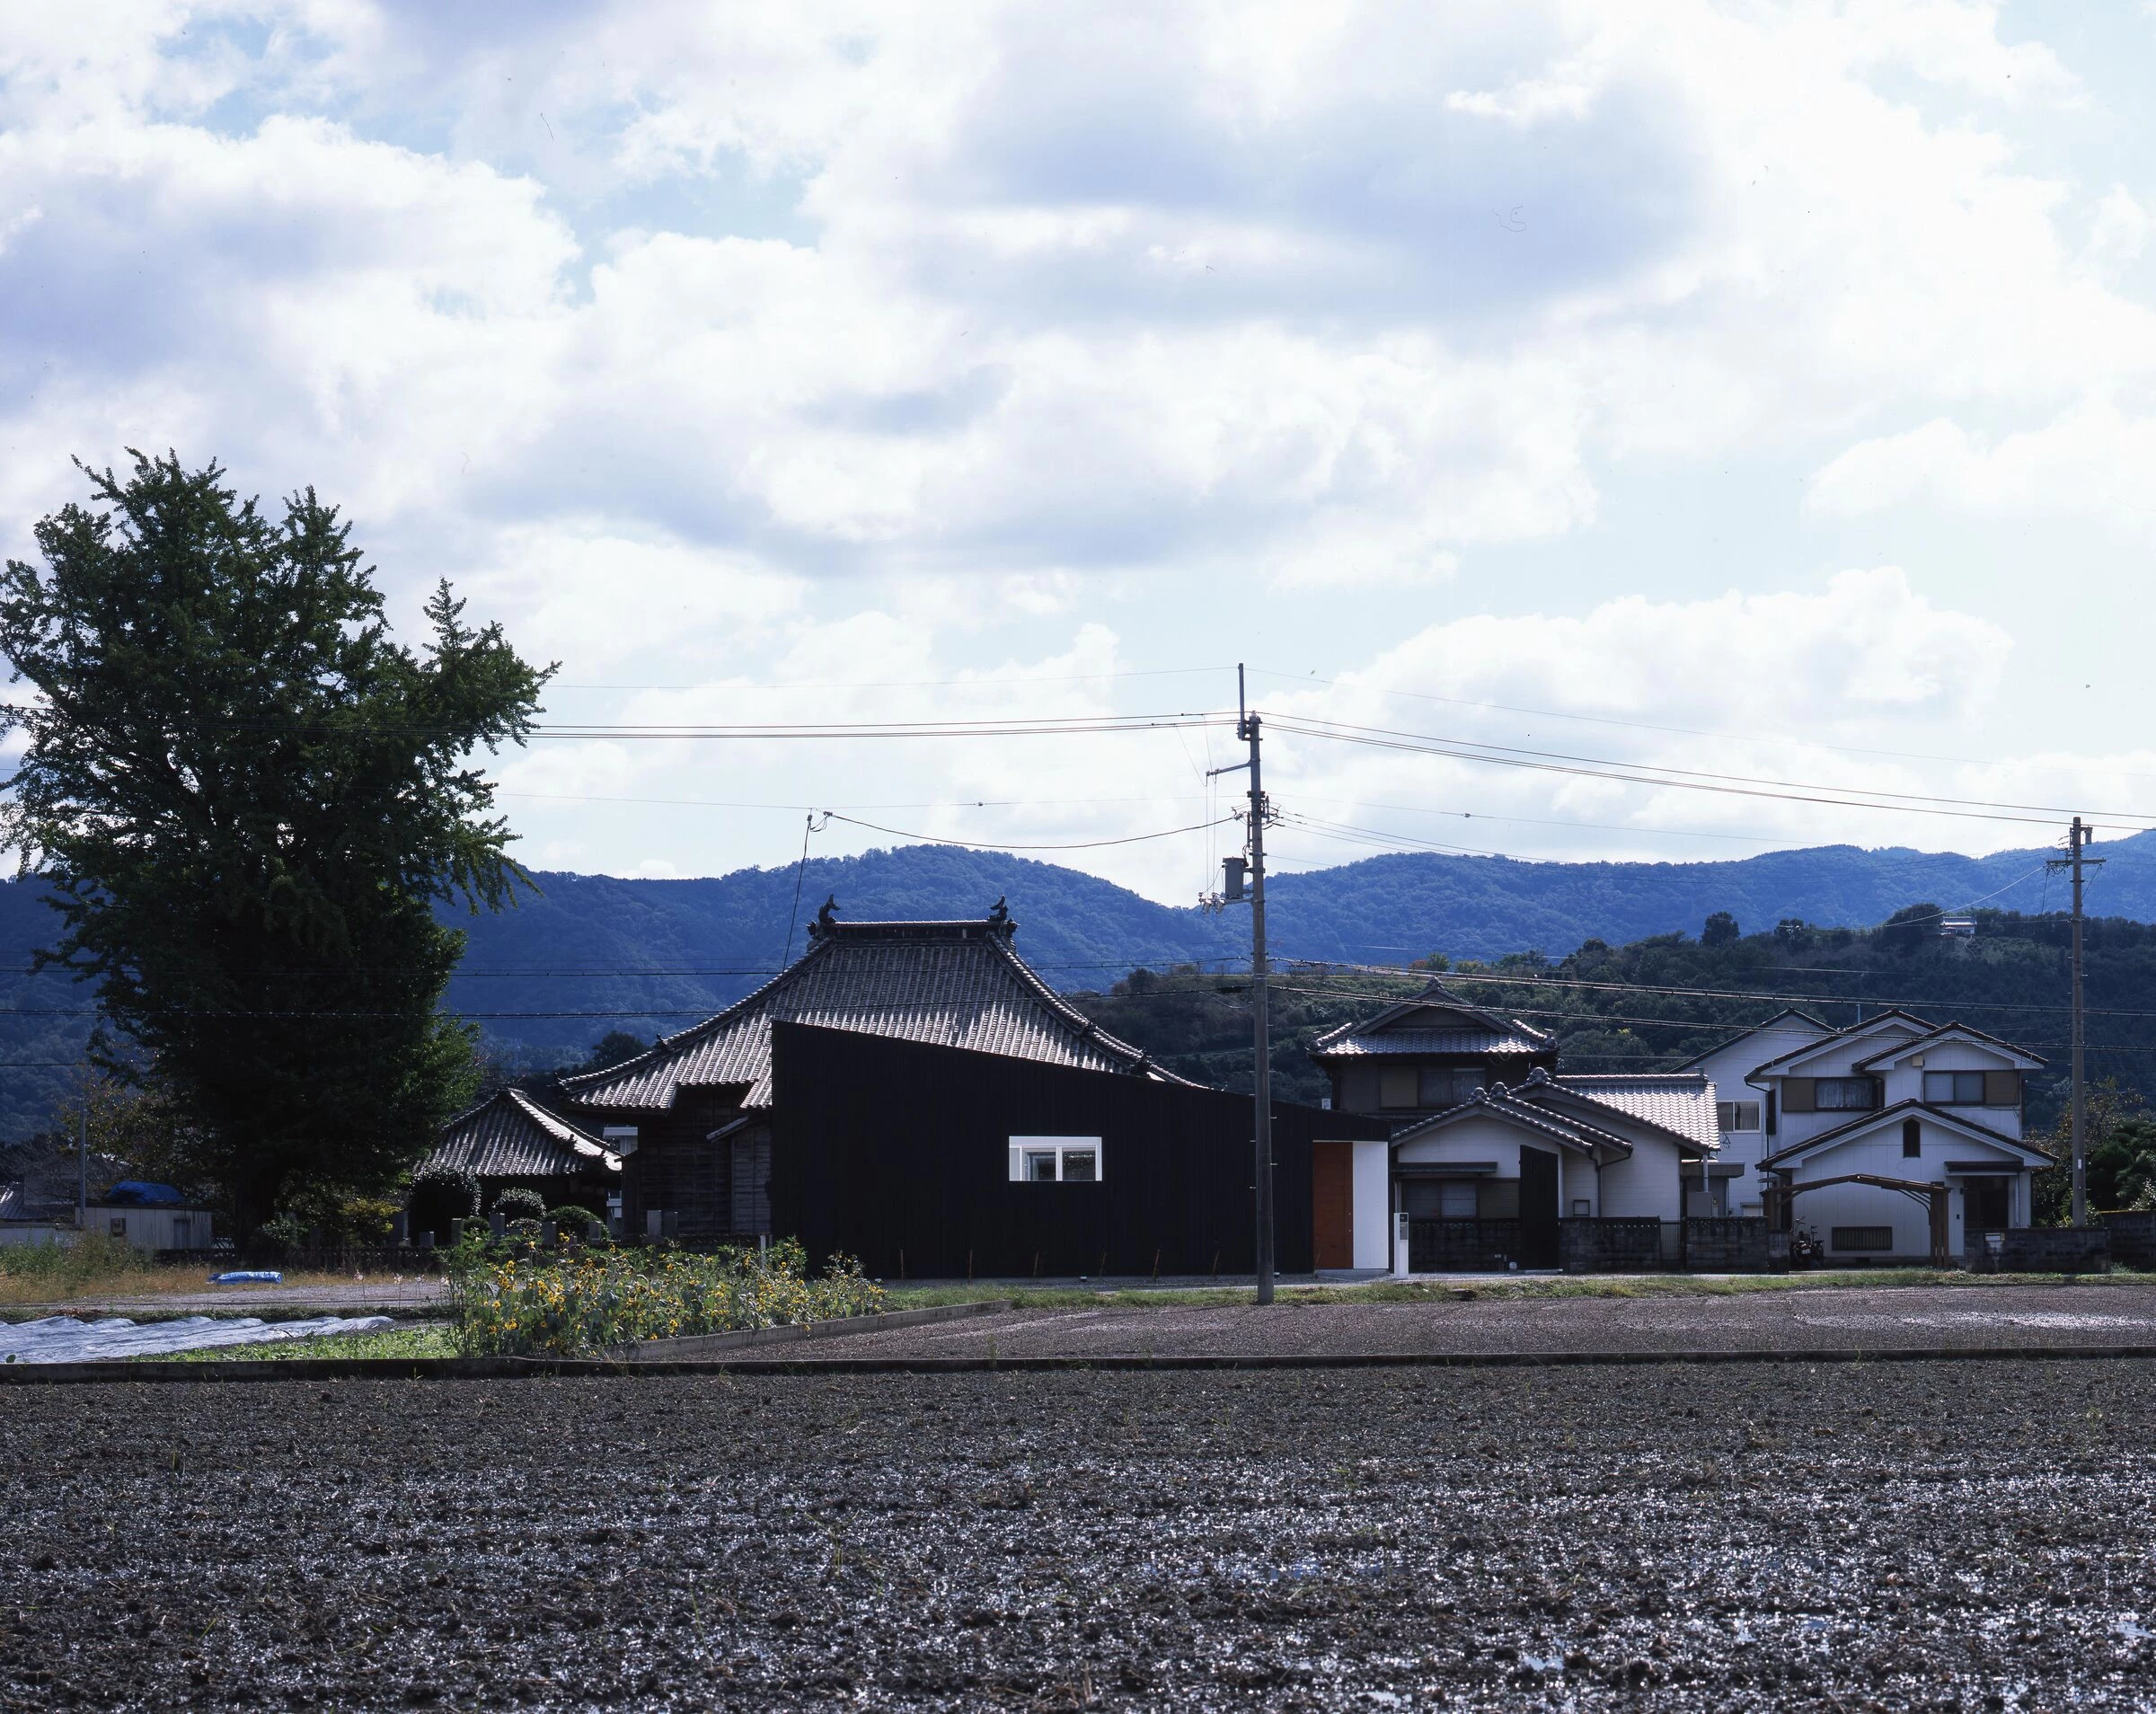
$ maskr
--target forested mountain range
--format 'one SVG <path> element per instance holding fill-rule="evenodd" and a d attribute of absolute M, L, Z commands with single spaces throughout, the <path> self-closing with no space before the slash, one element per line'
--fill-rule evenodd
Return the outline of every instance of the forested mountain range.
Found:
<path fill-rule="evenodd" d="M 572 1060 L 613 1029 L 643 1036 L 682 1028 L 746 993 L 805 942 L 806 924 L 827 896 L 853 918 L 977 915 L 1003 897 L 1020 923 L 1019 950 L 1061 988 L 1107 991 L 1132 970 L 1197 963 L 1228 968 L 1248 952 L 1247 913 L 1167 906 L 1080 871 L 996 853 L 914 845 L 891 851 L 701 879 L 650 880 L 546 873 L 517 910 L 459 921 L 472 939 L 449 1001 L 480 1025 L 493 1054 L 518 1066 Z M 1707 863 L 1543 863 L 1429 853 L 1381 856 L 1335 869 L 1276 876 L 1271 888 L 1272 946 L 1282 959 L 1329 966 L 1401 965 L 1432 955 L 1487 961 L 1536 950 L 1564 959 L 1592 940 L 1623 950 L 1622 969 L 1648 971 L 1710 949 L 1628 944 L 1671 935 L 1697 936 L 1709 914 L 1729 911 L 1753 937 L 1789 918 L 1826 929 L 1864 927 L 1920 900 L 1953 909 L 1980 901 L 2031 914 L 2063 905 L 2062 883 L 2045 876 L 2043 849 L 1983 856 L 1833 846 Z M 32 950 L 49 941 L 56 922 L 34 879 L 0 884 L 0 1141 L 43 1122 L 90 1027 L 87 991 L 54 974 L 28 975 Z M 2156 833 L 2097 848 L 2108 861 L 2090 887 L 2089 909 L 2110 917 L 2156 921 Z M 1995 957 L 1989 918 L 1984 956 L 1953 967 L 2005 985 L 2052 983 L 2055 957 Z M 2036 923 L 2013 939 L 2041 949 L 2050 930 Z M 1638 1038 L 1656 1051 L 1675 1045 L 1651 1032 Z"/>
<path fill-rule="evenodd" d="M 2030 1079 L 2028 1120 L 2041 1129 L 2056 1118 L 2068 1065 L 2070 1037 L 2069 921 L 2056 914 L 2037 917 L 1981 910 L 1974 939 L 1942 940 L 1929 919 L 1867 931 L 1794 924 L 1718 943 L 1670 933 L 1617 946 L 1592 938 L 1560 959 L 1515 953 L 1494 961 L 1427 959 L 1419 970 L 1383 975 L 1317 964 L 1292 966 L 1277 975 L 1273 1006 L 1275 1088 L 1288 1098 L 1316 1101 L 1328 1086 L 1306 1056 L 1311 1040 L 1328 1029 L 1410 994 L 1434 976 L 1460 996 L 1519 1018 L 1556 1037 L 1564 1070 L 1612 1071 L 1670 1069 L 1789 1005 L 1838 1028 L 1894 1005 L 1943 1022 L 1953 1018 L 2028 1047 L 2049 1063 Z M 1211 1083 L 1248 1089 L 1251 1061 L 1247 976 L 1183 970 L 1135 972 L 1102 993 L 1075 997 L 1107 1029 L 1144 1047 L 1171 1069 Z M 2084 925 L 2089 1078 L 2156 1098 L 2156 926 L 2121 919 L 2092 919 Z"/>

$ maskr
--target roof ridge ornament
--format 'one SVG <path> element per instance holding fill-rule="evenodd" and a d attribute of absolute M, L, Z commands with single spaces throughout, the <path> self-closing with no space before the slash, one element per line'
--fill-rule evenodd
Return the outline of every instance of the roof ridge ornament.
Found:
<path fill-rule="evenodd" d="M 1006 895 L 999 897 L 989 912 L 986 920 L 992 927 L 1002 928 L 1009 925 L 1011 921 Z"/>
<path fill-rule="evenodd" d="M 812 933 L 829 934 L 836 925 L 837 908 L 835 892 L 827 897 L 826 901 L 818 910 L 811 930 Z"/>

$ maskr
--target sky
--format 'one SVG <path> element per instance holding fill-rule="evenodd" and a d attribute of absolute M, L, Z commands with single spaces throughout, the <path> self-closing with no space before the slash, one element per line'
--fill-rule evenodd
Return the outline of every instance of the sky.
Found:
<path fill-rule="evenodd" d="M 349 517 L 404 632 L 441 576 L 532 658 L 559 662 L 543 735 L 492 764 L 527 865 L 654 877 L 713 874 L 932 836 L 1017 846 L 1179 903 L 1215 884 L 1236 805 L 1235 665 L 1263 717 L 1275 867 L 1312 870 L 1397 848 L 1690 861 L 1840 841 L 1978 852 L 2046 843 L 2073 809 L 2112 834 L 2156 817 L 2156 750 L 2145 729 L 2150 553 L 2156 526 L 2156 7 L 1961 4 L 423 4 L 0 0 L 0 552 L 33 558 L 32 526 L 131 446 L 224 464 L 243 493 L 314 488 Z M 1050 736 L 781 739 L 650 736 L 684 726 L 1223 714 L 1221 722 Z M 2027 808 L 1941 814 L 1804 800 L 1885 792 Z M 1558 773 L 1428 753 L 1466 743 L 1570 758 Z M 1674 785 L 1709 774 L 1827 788 L 1764 796 Z M 1405 736 L 1406 749 L 1342 741 L 1341 725 Z"/>

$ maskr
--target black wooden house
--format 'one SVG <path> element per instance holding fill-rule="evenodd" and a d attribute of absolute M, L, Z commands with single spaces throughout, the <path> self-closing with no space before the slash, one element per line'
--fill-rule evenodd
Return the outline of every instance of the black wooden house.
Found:
<path fill-rule="evenodd" d="M 1250 1098 L 1192 1085 L 1100 1028 L 1052 989 L 1013 950 L 1016 926 L 1000 906 L 984 920 L 843 923 L 827 905 L 802 959 L 735 1006 L 621 1065 L 564 1081 L 578 1118 L 623 1156 L 623 1212 L 628 1232 L 672 1231 L 686 1242 L 767 1233 L 801 1237 L 815 1256 L 846 1251 L 883 1277 L 1117 1272 L 1249 1271 L 1253 1178 Z M 1279 1266 L 1298 1272 L 1311 1266 L 1311 1142 L 1385 1135 L 1371 1121 L 1278 1104 L 1275 1150 Z"/>

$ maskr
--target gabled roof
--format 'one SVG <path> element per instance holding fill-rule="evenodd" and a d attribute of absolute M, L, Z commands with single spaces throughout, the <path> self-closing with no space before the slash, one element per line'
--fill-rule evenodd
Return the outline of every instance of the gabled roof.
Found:
<path fill-rule="evenodd" d="M 1898 1124 L 1902 1118 L 1920 1112 L 1930 1121 L 1979 1142 L 2027 1157 L 2031 1166 L 2054 1165 L 2056 1159 L 2049 1151 L 1966 1118 L 1948 1109 L 1912 1099 L 1868 1113 L 1764 1157 L 1760 1163 L 1762 1169 L 1788 1165 L 1822 1149 L 1837 1145 L 1873 1129 Z"/>
<path fill-rule="evenodd" d="M 1938 1027 L 1931 1021 L 1895 1007 L 1814 1041 L 1807 1042 L 1754 1068 L 1747 1076 L 1747 1081 L 1828 1048 L 1834 1042 L 1854 1043 L 1895 1026 L 1905 1029 L 1904 1039 L 1911 1036 L 1931 1033 Z"/>
<path fill-rule="evenodd" d="M 1687 1070 L 1753 1036 L 1776 1029 L 1787 1020 L 1796 1020 L 1811 1026 L 1818 1031 L 1820 1038 L 1837 1033 L 1833 1027 L 1798 1008 L 1787 1007 L 1760 1023 L 1739 1031 L 1716 1046 L 1685 1061 L 1678 1069 Z"/>
<path fill-rule="evenodd" d="M 1999 1038 L 1954 1020 L 1939 1026 L 1925 1034 L 1903 1040 L 1853 1064 L 1856 1070 L 1864 1072 L 1883 1060 L 1922 1050 L 1935 1042 L 1954 1038 L 1981 1044 L 2022 1064 L 2022 1069 L 2036 1069 L 2047 1064 L 2043 1058 Z"/>
<path fill-rule="evenodd" d="M 621 1157 L 588 1132 L 543 1107 L 519 1089 L 508 1088 L 447 1123 L 438 1143 L 424 1164 L 462 1167 L 482 1178 L 579 1176 L 597 1169 L 617 1173 L 623 1169 Z"/>
<path fill-rule="evenodd" d="M 827 905 L 812 928 L 809 950 L 772 981 L 720 1013 L 615 1066 L 564 1079 L 562 1088 L 583 1108 L 613 1111 L 669 1109 L 680 1088 L 737 1085 L 744 1108 L 771 1105 L 771 1025 L 774 1019 L 1081 1068 L 1136 1074 L 1159 1082 L 1187 1082 L 1153 1064 L 1143 1051 L 1109 1034 L 1060 996 L 1013 951 L 1015 925 L 999 906 L 985 920 L 840 923 Z"/>
<path fill-rule="evenodd" d="M 1717 1120 L 1715 1084 L 1703 1073 L 1681 1072 L 1586 1075 L 1562 1074 L 1542 1082 L 1532 1075 L 1520 1092 L 1524 1099 L 1533 1100 L 1541 1090 L 1592 1102 L 1665 1132 L 1685 1147 L 1711 1154 L 1720 1149 L 1720 1133 Z"/>
<path fill-rule="evenodd" d="M 1474 1005 L 1433 978 L 1417 996 L 1392 1005 L 1367 1019 L 1341 1025 L 1318 1038 L 1310 1050 L 1314 1060 L 1351 1056 L 1508 1054 L 1536 1055 L 1554 1051 L 1555 1038 L 1521 1021 Z"/>
<path fill-rule="evenodd" d="M 1519 1099 L 1500 1083 L 1477 1091 L 1469 1100 L 1408 1126 L 1394 1134 L 1391 1141 L 1394 1147 L 1474 1118 L 1494 1118 L 1539 1133 L 1577 1151 L 1592 1154 L 1598 1147 L 1613 1151 L 1622 1159 L 1633 1153 L 1633 1144 L 1625 1138 L 1572 1114 L 1554 1111 Z"/>

